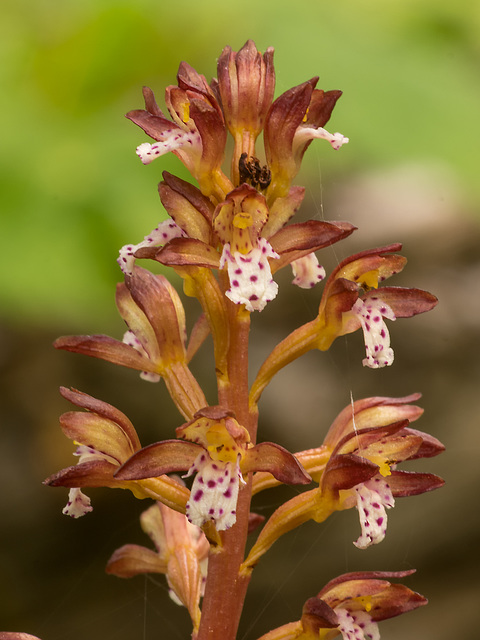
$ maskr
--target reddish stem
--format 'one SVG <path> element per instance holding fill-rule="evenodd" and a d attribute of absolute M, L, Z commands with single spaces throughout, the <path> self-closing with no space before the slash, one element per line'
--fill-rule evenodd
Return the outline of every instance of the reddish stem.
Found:
<path fill-rule="evenodd" d="M 235 640 L 250 576 L 239 576 L 239 569 L 244 559 L 248 529 L 251 495 L 251 478 L 247 478 L 247 485 L 241 485 L 237 506 L 237 518 L 234 526 L 221 534 L 223 546 L 211 549 L 209 559 L 208 572 L 199 630 L 195 640 Z M 241 307 L 228 302 L 228 311 L 230 330 L 230 342 L 228 356 L 228 383 L 218 387 L 219 404 L 233 411 L 238 421 L 248 429 L 253 443 L 255 442 L 257 421 L 255 414 L 250 414 L 248 407 L 248 340 L 250 325 L 250 315 Z"/>

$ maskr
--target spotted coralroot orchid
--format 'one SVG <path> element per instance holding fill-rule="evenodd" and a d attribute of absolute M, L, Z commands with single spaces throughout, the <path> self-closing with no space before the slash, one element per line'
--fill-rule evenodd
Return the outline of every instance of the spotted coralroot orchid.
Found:
<path fill-rule="evenodd" d="M 229 529 L 236 521 L 236 510 L 240 485 L 245 483 L 243 476 L 256 470 L 270 473 L 284 484 L 308 484 L 311 478 L 303 469 L 294 456 L 279 445 L 272 443 L 262 443 L 252 446 L 248 432 L 229 412 L 220 407 L 207 407 L 196 413 L 195 419 L 177 428 L 177 437 L 181 439 L 160 442 L 146 447 L 135 454 L 116 472 L 116 478 L 132 480 L 149 478 L 172 472 L 187 471 L 186 477 L 194 475 L 190 496 L 186 506 L 186 515 L 191 523 L 200 526 L 212 521 L 217 531 Z"/>
<path fill-rule="evenodd" d="M 92 510 L 90 498 L 81 491 L 85 488 L 105 487 L 129 489 L 138 498 L 154 498 L 177 510 L 184 509 L 188 493 L 186 489 L 167 476 L 138 481 L 122 481 L 115 478 L 114 474 L 120 466 L 142 447 L 134 426 L 124 414 L 114 407 L 87 394 L 61 387 L 62 396 L 85 411 L 70 411 L 60 416 L 60 424 L 65 435 L 74 441 L 77 446 L 75 455 L 79 456 L 78 464 L 64 469 L 49 477 L 44 483 L 50 486 L 62 486 L 70 489 L 68 502 L 62 513 L 75 518 L 81 517 Z"/>
<path fill-rule="evenodd" d="M 425 291 L 413 288 L 378 286 L 386 279 L 402 270 L 406 263 L 405 257 L 392 252 L 402 249 L 399 243 L 359 253 L 344 260 L 335 268 L 326 281 L 316 318 L 295 330 L 274 348 L 261 367 L 250 391 L 251 402 L 256 404 L 265 388 L 276 373 L 285 366 L 308 351 L 314 349 L 322 351 L 328 350 L 336 338 L 356 331 L 362 327 L 365 342 L 366 356 L 362 365 L 372 368 L 379 368 L 393 364 L 394 354 L 390 344 L 390 335 L 384 319 L 408 318 L 430 310 L 438 303 L 436 297 Z"/>
<path fill-rule="evenodd" d="M 75 442 L 78 463 L 51 476 L 45 483 L 71 489 L 65 513 L 77 517 L 92 510 L 84 489 L 101 487 L 129 489 L 135 498 L 150 498 L 156 502 L 141 517 L 141 526 L 152 540 L 156 550 L 126 543 L 109 560 L 106 571 L 124 578 L 147 573 L 165 574 L 172 599 L 186 607 L 192 622 L 192 640 L 235 640 L 248 587 L 255 566 L 278 538 L 311 519 L 321 524 L 334 512 L 357 508 L 361 531 L 354 543 L 360 550 L 383 541 L 388 513 L 398 497 L 415 495 L 440 487 L 443 481 L 435 474 L 401 470 L 400 463 L 438 454 L 444 449 L 439 441 L 410 426 L 421 414 L 417 394 L 401 398 L 372 397 L 354 402 L 343 410 L 325 435 L 315 421 L 312 448 L 292 454 L 279 443 L 262 441 L 259 399 L 276 372 L 309 351 L 325 352 L 338 338 L 361 330 L 366 345 L 363 365 L 375 369 L 392 365 L 394 356 L 389 334 L 390 322 L 432 310 L 438 300 L 420 289 L 385 286 L 385 281 L 406 266 L 399 242 L 366 250 L 345 258 L 327 275 L 318 252 L 348 238 L 356 229 L 350 222 L 317 220 L 292 221 L 303 202 L 306 189 L 294 183 L 306 150 L 315 138 L 325 140 L 324 152 L 327 156 L 349 142 L 345 135 L 326 128 L 341 91 L 318 89 L 316 76 L 276 96 L 272 47 L 261 53 L 250 39 L 238 52 L 226 46 L 217 61 L 217 77 L 210 82 L 185 62 L 180 63 L 176 85 L 165 89 L 165 113 L 157 104 L 152 91 L 144 87 L 145 108 L 131 111 L 126 116 L 153 140 L 140 144 L 136 152 L 144 165 L 160 166 L 162 156 L 171 151 L 190 173 L 193 183 L 163 170 L 158 192 L 164 211 L 152 224 L 153 230 L 121 248 L 118 261 L 124 280 L 117 288 L 116 303 L 127 332 L 116 339 L 102 334 L 59 337 L 54 346 L 135 370 L 149 383 L 162 380 L 181 418 L 173 421 L 162 407 L 153 406 L 150 419 L 161 422 L 152 443 L 143 447 L 130 419 L 111 405 L 76 390 L 61 389 L 63 396 L 78 408 L 61 416 L 62 431 Z M 425 600 L 405 587 L 388 582 L 409 573 L 350 573 L 334 580 L 306 603 L 301 620 L 267 633 L 262 640 L 331 638 L 340 634 L 346 640 L 379 640 L 377 621 L 420 606 Z M 255 375 L 250 366 L 250 331 L 258 312 L 277 305 L 281 293 L 277 273 L 289 265 L 293 270 L 293 283 L 307 291 L 319 284 L 323 289 L 311 320 L 295 329 L 273 348 Z M 281 484 L 295 485 L 294 497 L 286 498 L 268 519 L 252 511 L 252 495 Z M 204 342 L 213 349 L 212 375 L 204 385 L 205 363 L 193 362 Z M 298 402 L 298 393 L 292 388 L 292 402 Z M 279 426 L 295 431 L 297 424 Z M 184 296 L 199 303 L 186 305 Z M 180 294 L 173 283 L 184 285 Z"/>
<path fill-rule="evenodd" d="M 156 503 L 144 512 L 140 518 L 141 527 L 154 543 L 156 551 L 134 544 L 127 544 L 116 550 L 108 562 L 106 572 L 120 577 L 129 578 L 140 574 L 153 573 L 166 574 L 170 597 L 178 604 L 185 606 L 188 610 L 195 630 L 199 628 L 200 616 L 199 602 L 204 590 L 209 544 L 201 529 L 191 524 L 184 515 L 170 509 L 161 503 Z"/>
<path fill-rule="evenodd" d="M 258 640 L 329 640 L 340 635 L 345 640 L 380 640 L 378 622 L 406 613 L 427 604 L 426 598 L 403 585 L 390 582 L 391 579 L 400 579 L 411 575 L 414 570 L 394 572 L 360 572 L 344 574 L 331 581 L 315 596 L 305 602 L 300 620 L 282 626 L 262 636 Z"/>
<path fill-rule="evenodd" d="M 374 397 L 357 401 L 346 407 L 334 421 L 320 447 L 296 453 L 296 458 L 319 486 L 295 497 L 280 506 L 264 526 L 244 565 L 246 570 L 255 565 L 276 539 L 286 532 L 311 519 L 321 523 L 335 511 L 357 507 L 359 514 L 362 533 L 354 544 L 361 550 L 384 539 L 387 525 L 386 509 L 394 506 L 394 498 L 416 495 L 441 487 L 444 481 L 434 474 L 399 470 L 396 465 L 404 461 L 436 456 L 445 448 L 436 438 L 408 426 L 422 415 L 423 410 L 413 403 L 421 397 L 418 393 L 402 398 Z M 278 484 L 267 474 L 259 473 L 254 477 L 253 486 L 254 494 Z"/>

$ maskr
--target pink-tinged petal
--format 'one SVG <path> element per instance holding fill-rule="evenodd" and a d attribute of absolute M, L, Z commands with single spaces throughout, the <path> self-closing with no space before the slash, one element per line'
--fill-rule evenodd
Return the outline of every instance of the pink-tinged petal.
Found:
<path fill-rule="evenodd" d="M 373 620 L 378 621 L 397 616 L 426 604 L 427 600 L 419 594 L 412 591 L 403 585 L 389 583 L 390 578 L 401 578 L 412 574 L 415 570 L 395 572 L 358 572 L 341 575 L 328 583 L 320 592 L 317 597 L 322 599 L 337 612 L 341 607 L 351 612 L 367 609 L 362 602 L 364 597 L 368 606 L 367 611 Z"/>
<path fill-rule="evenodd" d="M 188 472 L 186 477 L 196 474 L 191 490 L 190 498 L 186 507 L 186 514 L 190 522 L 200 527 L 209 521 L 213 521 L 218 531 L 229 529 L 236 522 L 236 508 L 240 482 L 245 483 L 238 463 L 213 461 L 205 450 L 197 458 Z"/>
<path fill-rule="evenodd" d="M 408 420 L 407 419 L 388 424 L 373 425 L 364 428 L 360 428 L 352 423 L 351 429 L 344 436 L 333 443 L 333 454 L 340 454 L 351 453 L 355 451 L 360 452 L 362 456 L 373 445 L 383 440 L 387 441 L 401 430 L 408 425 Z"/>
<path fill-rule="evenodd" d="M 155 255 L 155 260 L 167 266 L 186 266 L 205 267 L 211 269 L 218 269 L 220 264 L 220 257 L 215 248 L 198 240 L 187 238 L 180 238 L 171 241 L 164 247 L 159 250 Z"/>
<path fill-rule="evenodd" d="M 65 435 L 72 440 L 98 453 L 108 456 L 111 461 L 116 461 L 119 465 L 131 456 L 139 445 L 138 440 L 133 443 L 118 424 L 110 420 L 103 418 L 97 414 L 86 412 L 72 411 L 63 414 L 60 418 L 60 424 Z"/>
<path fill-rule="evenodd" d="M 115 473 L 116 480 L 137 480 L 160 476 L 169 473 L 183 471 L 189 469 L 202 449 L 200 445 L 190 442 L 172 439 L 155 443 L 143 448 L 127 460 Z"/>
<path fill-rule="evenodd" d="M 153 573 L 166 573 L 167 568 L 167 564 L 157 552 L 141 546 L 133 544 L 127 544 L 116 550 L 108 561 L 106 568 L 106 573 L 123 578 L 129 578 L 140 574 Z"/>
<path fill-rule="evenodd" d="M 352 611 L 348 611 L 344 607 L 340 607 L 335 610 L 338 621 L 338 627 L 342 635 L 344 640 L 380 640 L 380 636 L 378 626 L 367 612 L 362 610 Z"/>
<path fill-rule="evenodd" d="M 276 443 L 265 442 L 257 445 L 251 449 L 247 450 L 245 457 L 241 464 L 242 472 L 245 474 L 251 471 L 269 472 L 279 481 L 285 484 L 309 484 L 311 481 L 309 474 L 305 471 L 294 455 Z"/>
<path fill-rule="evenodd" d="M 83 336 L 66 336 L 58 338 L 54 343 L 55 348 L 75 353 L 78 353 L 105 360 L 115 364 L 142 371 L 150 371 L 157 374 L 157 368 L 153 362 L 143 356 L 131 346 L 104 335 L 85 335 Z"/>
<path fill-rule="evenodd" d="M 316 596 L 325 600 L 331 607 L 335 607 L 339 605 L 344 601 L 358 597 L 360 592 L 364 596 L 374 595 L 392 586 L 388 580 L 392 578 L 401 578 L 409 576 L 415 573 L 415 569 L 400 571 L 362 571 L 345 573 L 333 579 L 326 584 Z"/>
<path fill-rule="evenodd" d="M 376 287 L 378 283 L 395 274 L 401 271 L 406 263 L 406 258 L 400 255 L 392 254 L 393 252 L 401 250 L 402 246 L 399 242 L 382 247 L 363 251 L 359 253 L 344 259 L 332 273 L 327 282 L 327 286 L 334 280 L 338 278 L 344 278 L 361 285 L 365 283 L 369 287 Z"/>
<path fill-rule="evenodd" d="M 78 488 L 71 488 L 69 492 L 68 500 L 67 504 L 62 511 L 62 513 L 75 519 L 81 517 L 87 513 L 91 512 L 93 508 L 89 497 L 82 493 L 82 491 Z"/>
<path fill-rule="evenodd" d="M 160 224 L 145 237 L 143 241 L 135 245 L 131 244 L 126 245 L 120 249 L 117 261 L 123 273 L 129 276 L 133 275 L 134 263 L 135 265 L 136 252 L 143 248 L 155 246 L 162 246 L 166 244 L 173 238 L 182 237 L 186 235 L 185 231 L 172 220 L 166 220 Z"/>
<path fill-rule="evenodd" d="M 316 256 L 313 252 L 301 258 L 297 259 L 291 263 L 294 278 L 292 282 L 295 285 L 305 289 L 313 288 L 316 284 L 325 278 L 326 274 L 324 267 L 320 265 Z"/>
<path fill-rule="evenodd" d="M 167 364 L 171 362 L 184 360 L 185 356 L 186 327 L 185 314 L 181 300 L 175 289 L 163 275 L 154 275 L 149 271 L 136 266 L 133 277 L 126 279 L 126 284 L 134 301 L 146 316 L 155 334 L 157 344 L 155 348 L 161 353 L 162 363 Z M 150 351 L 150 344 L 142 345 L 152 358 Z"/>
<path fill-rule="evenodd" d="M 390 508 L 394 506 L 394 499 L 391 490 L 386 480 L 379 474 L 369 480 L 359 485 L 354 488 L 357 496 L 357 508 L 359 513 L 362 532 L 361 536 L 354 543 L 359 549 L 364 549 L 371 545 L 380 543 L 385 537 L 387 525 L 387 521 L 386 508 Z"/>
<path fill-rule="evenodd" d="M 347 435 L 368 428 L 380 427 L 391 424 L 397 421 L 407 419 L 411 422 L 419 418 L 423 413 L 423 409 L 417 406 L 409 404 L 420 399 L 421 394 L 412 394 L 408 396 L 399 398 L 385 397 L 374 397 L 358 400 L 344 408 L 333 422 L 324 441 L 324 445 L 333 448 Z"/>
<path fill-rule="evenodd" d="M 390 338 L 387 326 L 383 320 L 385 318 L 392 320 L 396 319 L 395 315 L 391 308 L 384 302 L 380 292 L 378 295 L 372 296 L 366 300 L 359 298 L 352 307 L 352 312 L 360 321 L 364 334 L 366 354 L 367 357 L 362 361 L 363 365 L 372 368 L 377 368 L 392 365 L 394 357 L 393 350 L 390 346 Z"/>
<path fill-rule="evenodd" d="M 445 483 L 443 479 L 434 474 L 428 473 L 393 470 L 388 480 L 392 493 L 395 497 L 403 497 L 417 495 L 442 487 Z"/>
<path fill-rule="evenodd" d="M 407 318 L 429 311 L 435 307 L 438 302 L 437 298 L 429 292 L 413 288 L 391 287 L 383 287 L 376 291 L 369 291 L 362 297 L 366 301 L 378 295 L 385 304 L 389 306 L 397 318 Z"/>
<path fill-rule="evenodd" d="M 95 398 L 87 394 L 74 389 L 68 389 L 64 387 L 60 387 L 60 392 L 62 396 L 73 404 L 90 412 L 95 413 L 104 418 L 113 422 L 120 427 L 126 435 L 134 450 L 139 449 L 141 445 L 134 427 L 130 420 L 122 412 L 111 405 Z"/>
<path fill-rule="evenodd" d="M 230 287 L 225 294 L 234 304 L 244 304 L 248 311 L 262 311 L 266 304 L 277 296 L 278 286 L 273 279 L 268 259 L 277 259 L 278 255 L 264 238 L 259 238 L 257 247 L 246 254 L 238 252 L 232 254 L 228 242 L 224 247 L 220 262 L 220 268 L 227 266 L 230 282 Z"/>
<path fill-rule="evenodd" d="M 289 225 L 279 230 L 276 234 L 269 238 L 269 241 L 275 251 L 280 255 L 280 259 L 272 266 L 274 272 L 293 261 L 320 249 L 335 243 L 349 236 L 356 228 L 349 223 L 341 222 L 336 223 L 316 220 L 310 220 L 306 222 Z"/>
<path fill-rule="evenodd" d="M 161 361 L 161 355 L 158 343 L 152 325 L 142 309 L 136 303 L 133 299 L 129 290 L 125 283 L 118 283 L 116 289 L 116 303 L 118 310 L 129 330 L 123 337 L 122 342 L 132 347 L 147 360 L 155 363 Z"/>
<path fill-rule="evenodd" d="M 429 457 L 433 457 L 441 453 L 445 450 L 445 446 L 437 439 L 429 434 L 410 428 L 406 428 L 405 432 L 422 437 L 422 444 L 416 453 L 409 457 L 409 459 L 413 459 Z"/>
<path fill-rule="evenodd" d="M 233 52 L 229 46 L 225 47 L 217 63 L 218 86 L 227 125 L 233 136 L 247 130 L 255 139 L 262 130 L 267 112 L 273 99 L 275 80 L 273 61 L 273 48 L 269 47 L 263 55 L 257 50 L 255 44 L 252 40 L 248 40 L 238 52 Z"/>

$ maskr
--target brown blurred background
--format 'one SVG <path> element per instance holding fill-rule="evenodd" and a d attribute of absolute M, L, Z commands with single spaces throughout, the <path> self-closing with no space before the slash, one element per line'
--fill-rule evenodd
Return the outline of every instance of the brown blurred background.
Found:
<path fill-rule="evenodd" d="M 359 333 L 338 340 L 328 353 L 312 353 L 280 373 L 265 393 L 261 405 L 261 439 L 274 439 L 293 451 L 320 444 L 334 416 L 353 398 L 421 392 L 425 414 L 417 426 L 443 440 L 448 450 L 441 457 L 412 465 L 442 475 L 448 483 L 439 492 L 397 501 L 384 543 L 362 552 L 353 546 L 359 527 L 356 511 L 336 514 L 324 525 L 309 524 L 279 541 L 254 573 L 239 639 L 253 640 L 272 627 L 299 618 L 302 604 L 329 580 L 344 571 L 418 569 L 406 584 L 431 599 L 428 607 L 381 625 L 382 638 L 436 640 L 476 636 L 479 589 L 477 556 L 480 525 L 477 493 L 480 481 L 478 412 L 480 295 L 478 146 L 480 12 L 477 3 L 422 0 L 384 3 L 379 0 L 324 2 L 244 2 L 232 8 L 215 0 L 172 7 L 156 2 L 87 1 L 80 4 L 25 0 L 1 10 L 0 31 L 2 130 L 0 212 L 3 263 L 0 284 L 0 630 L 25 630 L 47 640 L 119 640 L 190 637 L 187 615 L 169 600 L 163 577 L 122 580 L 103 574 L 109 554 L 126 542 L 149 543 L 138 527 L 138 514 L 148 506 L 122 491 L 90 490 L 94 512 L 75 522 L 61 514 L 68 491 L 43 487 L 43 478 L 74 462 L 72 444 L 61 435 L 57 416 L 70 408 L 57 392 L 60 385 L 73 386 L 115 405 L 132 419 L 144 444 L 171 436 L 179 421 L 163 386 L 142 382 L 135 373 L 98 361 L 55 351 L 50 344 L 59 334 L 106 333 L 120 337 L 124 329 L 114 310 L 114 285 L 120 276 L 115 261 L 119 246 L 139 240 L 164 217 L 155 187 L 164 169 L 187 177 L 176 158 L 164 158 L 144 168 L 133 151 L 145 136 L 121 118 L 127 110 L 141 106 L 141 85 L 151 85 L 161 102 L 164 87 L 174 82 L 179 61 L 184 59 L 209 78 L 215 74 L 215 59 L 227 43 L 237 50 L 251 37 L 262 51 L 272 44 L 276 50 L 277 94 L 317 74 L 320 88 L 345 91 L 327 128 L 349 135 L 351 143 L 336 153 L 320 141 L 310 147 L 297 182 L 308 186 L 300 217 L 351 221 L 360 228 L 350 239 L 318 254 L 327 271 L 353 252 L 401 240 L 409 263 L 392 284 L 426 288 L 438 296 L 441 304 L 430 314 L 390 325 L 395 362 L 391 368 L 375 371 L 362 369 L 363 343 Z M 252 351 L 252 375 L 277 341 L 315 314 L 322 288 L 307 293 L 290 286 L 291 274 L 279 274 L 280 296 L 255 318 Z M 207 396 L 215 402 L 208 340 L 194 361 L 194 372 L 206 378 Z M 258 495 L 253 508 L 268 516 L 294 490 L 282 489 Z M 192 301 L 185 301 L 191 324 L 198 310 Z"/>

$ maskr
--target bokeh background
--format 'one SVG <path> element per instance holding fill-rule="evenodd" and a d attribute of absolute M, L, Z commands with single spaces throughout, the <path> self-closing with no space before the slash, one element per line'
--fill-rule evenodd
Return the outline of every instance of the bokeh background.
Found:
<path fill-rule="evenodd" d="M 141 85 L 152 86 L 161 102 L 165 85 L 174 83 L 179 61 L 184 59 L 209 78 L 215 75 L 216 58 L 226 43 L 237 49 L 252 37 L 260 50 L 276 47 L 277 94 L 318 74 L 320 88 L 344 90 L 328 128 L 349 135 L 351 143 L 336 153 L 322 141 L 311 145 L 296 183 L 308 185 L 301 217 L 352 221 L 360 230 L 346 242 L 320 254 L 327 269 L 357 250 L 402 240 L 409 265 L 394 283 L 426 288 L 440 297 L 440 306 L 427 316 L 398 322 L 390 328 L 397 361 L 387 370 L 371 371 L 362 369 L 363 345 L 359 334 L 340 339 L 327 354 L 312 353 L 280 374 L 263 396 L 261 434 L 295 451 L 319 444 L 334 416 L 353 398 L 423 392 L 424 416 L 418 426 L 443 440 L 449 449 L 438 459 L 417 463 L 416 468 L 437 472 L 448 481 L 443 490 L 398 502 L 390 515 L 388 536 L 380 546 L 361 552 L 352 545 L 359 527 L 355 511 L 335 515 L 324 526 L 308 525 L 278 542 L 254 575 L 239 638 L 253 640 L 272 627 L 299 618 L 303 602 L 337 574 L 357 570 L 419 570 L 407 584 L 430 598 L 430 606 L 381 625 L 382 638 L 436 640 L 477 637 L 480 588 L 478 577 L 480 446 L 478 408 L 480 295 L 479 218 L 480 5 L 474 0 L 336 0 L 221 1 L 103 0 L 19 0 L 0 9 L 1 118 L 0 223 L 2 265 L 0 289 L 0 629 L 29 631 L 45 640 L 141 640 L 189 638 L 188 616 L 168 599 L 163 579 L 137 578 L 125 581 L 104 575 L 104 566 L 113 550 L 127 542 L 149 543 L 138 526 L 138 515 L 146 506 L 125 492 L 91 490 L 93 513 L 76 522 L 61 514 L 67 491 L 43 487 L 43 478 L 73 462 L 71 445 L 59 431 L 58 415 L 69 408 L 56 391 L 61 384 L 79 388 L 119 407 L 133 420 L 144 444 L 170 436 L 180 422 L 163 387 L 142 382 L 135 373 L 79 356 L 55 352 L 50 344 L 58 334 L 104 332 L 119 337 L 124 330 L 114 306 L 114 287 L 120 276 L 115 260 L 119 246 L 138 241 L 164 217 L 155 186 L 165 168 L 186 178 L 179 161 L 166 157 L 144 168 L 133 151 L 146 137 L 122 116 L 128 109 L 141 107 Z M 304 292 L 289 286 L 289 274 L 280 275 L 281 295 L 255 319 L 252 372 L 287 331 L 314 317 L 321 291 Z M 207 396 L 216 401 L 208 370 L 211 359 L 207 342 L 194 363 L 195 373 L 206 376 Z M 259 495 L 254 508 L 267 516 L 292 490 Z M 186 300 L 191 321 L 198 309 Z"/>

